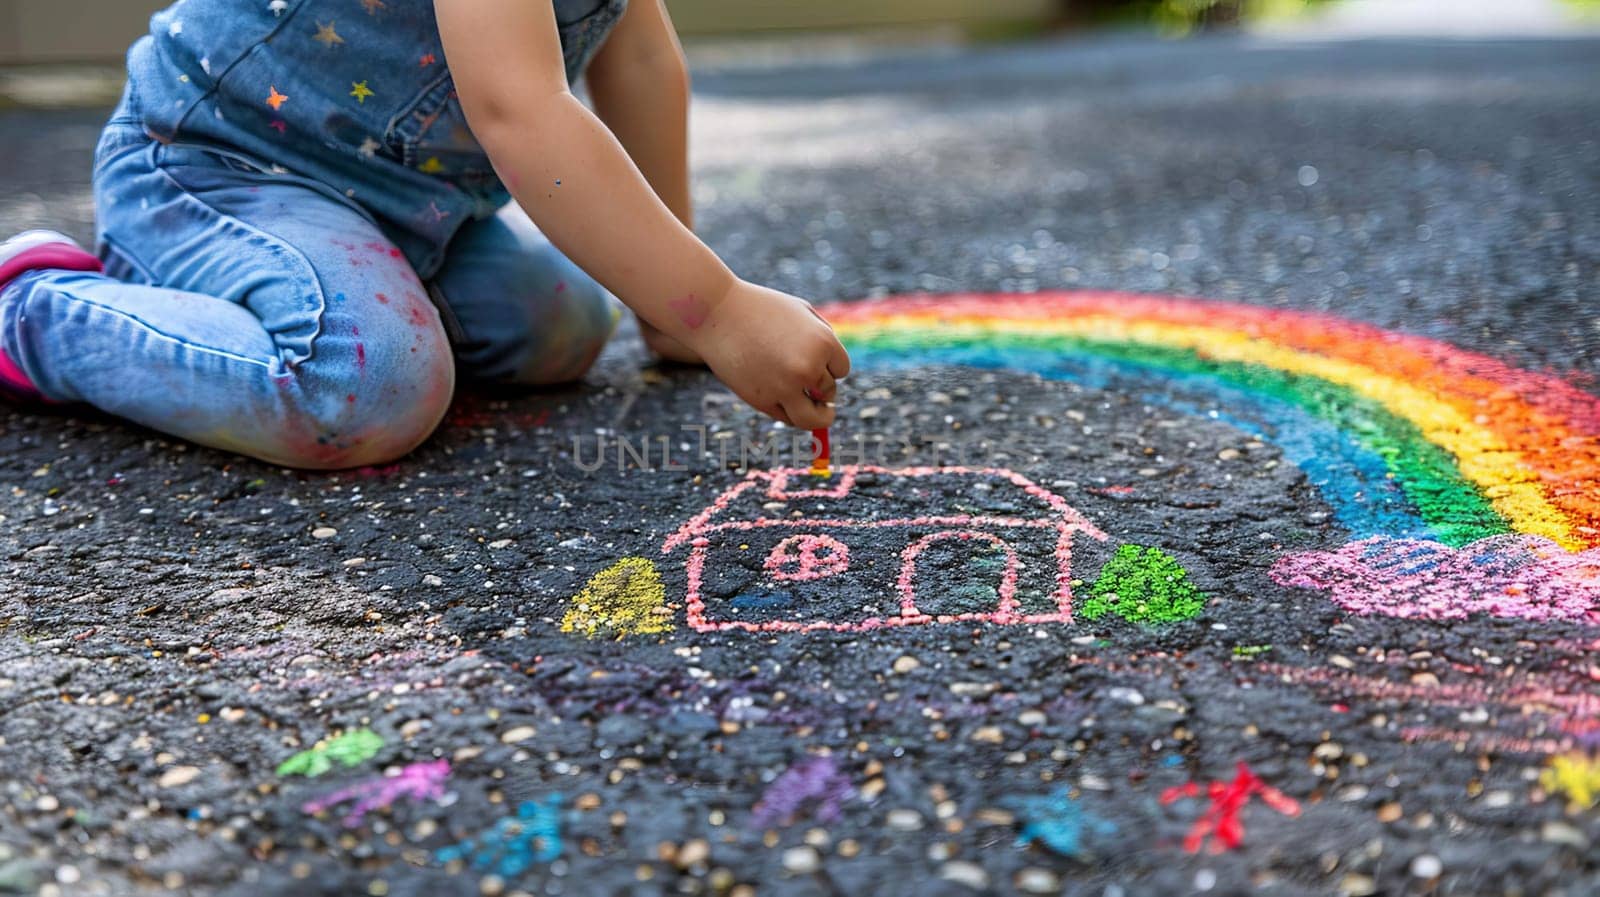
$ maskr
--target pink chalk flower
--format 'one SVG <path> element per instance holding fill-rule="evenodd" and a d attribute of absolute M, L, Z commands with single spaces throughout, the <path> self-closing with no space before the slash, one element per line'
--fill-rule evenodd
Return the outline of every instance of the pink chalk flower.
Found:
<path fill-rule="evenodd" d="M 1600 622 L 1600 548 L 1573 554 L 1545 537 L 1514 534 L 1488 537 L 1456 549 L 1430 540 L 1378 536 L 1353 542 L 1336 550 L 1293 554 L 1278 560 L 1269 573 L 1278 584 L 1328 591 L 1335 603 L 1354 613 L 1434 620 L 1463 619 L 1476 614 L 1537 621 L 1560 620 Z"/>

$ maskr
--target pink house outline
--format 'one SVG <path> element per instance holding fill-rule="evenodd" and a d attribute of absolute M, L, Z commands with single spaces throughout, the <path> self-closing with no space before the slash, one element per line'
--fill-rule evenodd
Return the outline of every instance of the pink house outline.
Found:
<path fill-rule="evenodd" d="M 1062 498 L 1021 475 L 1001 468 L 848 466 L 837 469 L 835 477 L 821 480 L 802 467 L 752 472 L 719 495 L 711 505 L 686 522 L 664 541 L 660 552 L 666 556 L 687 545 L 686 615 L 688 624 L 697 631 L 803 632 L 820 630 L 862 632 L 884 627 L 968 622 L 1008 625 L 1072 622 L 1071 539 L 1080 532 L 1102 542 L 1109 537 Z M 780 528 L 802 534 L 822 530 L 882 529 L 896 527 L 936 530 L 909 542 L 901 553 L 896 587 L 899 614 L 841 622 L 826 620 L 718 620 L 708 616 L 702 587 L 712 534 Z M 729 520 L 716 520 L 734 501 L 752 490 L 763 490 L 765 500 L 783 502 L 798 499 L 843 499 L 850 495 L 859 475 L 868 473 L 888 478 L 973 477 L 1008 483 L 1034 499 L 1042 513 L 1038 516 L 1002 516 L 960 513 L 871 520 L 844 518 L 787 517 Z M 993 611 L 930 615 L 919 610 L 917 602 L 917 558 L 929 547 L 945 540 L 981 541 L 998 547 L 1005 557 L 997 607 Z M 1003 536 L 1007 530 L 1054 531 L 1054 612 L 1022 614 L 1016 592 L 1019 560 L 1014 546 Z"/>

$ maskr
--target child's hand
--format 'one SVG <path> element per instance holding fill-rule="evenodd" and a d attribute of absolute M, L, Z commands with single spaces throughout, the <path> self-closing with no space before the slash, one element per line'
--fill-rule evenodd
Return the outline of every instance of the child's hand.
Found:
<path fill-rule="evenodd" d="M 830 327 L 804 299 L 743 281 L 737 281 L 696 330 L 692 343 L 716 376 L 752 407 L 791 426 L 810 429 L 832 426 L 834 415 L 835 381 L 849 374 L 850 358 Z"/>

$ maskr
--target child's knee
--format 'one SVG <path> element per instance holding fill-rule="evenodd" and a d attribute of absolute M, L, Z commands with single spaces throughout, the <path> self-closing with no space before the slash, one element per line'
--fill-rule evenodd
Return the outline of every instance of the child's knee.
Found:
<path fill-rule="evenodd" d="M 522 385 L 550 385 L 579 379 L 592 365 L 613 332 L 620 317 L 620 304 L 600 285 L 584 275 L 561 280 L 553 297 L 521 304 L 478 357 L 487 363 L 471 365 L 473 376 L 480 379 Z"/>
<path fill-rule="evenodd" d="M 390 347 L 368 342 L 362 346 L 363 359 L 352 366 L 341 359 L 312 360 L 299 368 L 293 379 L 282 448 L 287 457 L 271 459 L 293 467 L 330 470 L 387 464 L 400 459 L 422 444 L 432 434 L 446 413 L 454 394 L 455 366 L 442 330 L 433 338 Z"/>
<path fill-rule="evenodd" d="M 536 323 L 519 381 L 531 385 L 553 384 L 572 381 L 582 377 L 594 363 L 613 333 L 621 316 L 621 304 L 595 281 L 585 278 L 581 282 L 568 288 L 574 292 L 573 300 L 562 305 L 552 322 Z"/>

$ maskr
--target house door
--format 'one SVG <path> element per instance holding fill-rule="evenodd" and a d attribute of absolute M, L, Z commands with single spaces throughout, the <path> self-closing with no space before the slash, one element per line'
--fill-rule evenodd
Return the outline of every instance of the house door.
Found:
<path fill-rule="evenodd" d="M 975 530 L 954 530 L 930 534 L 911 543 L 903 552 L 898 582 L 902 618 L 946 620 L 1001 619 L 1015 615 L 1018 560 L 1015 550 L 1007 541 L 994 534 Z"/>

